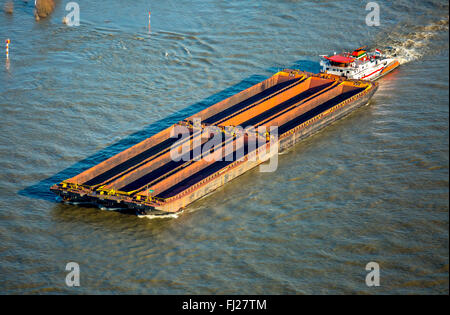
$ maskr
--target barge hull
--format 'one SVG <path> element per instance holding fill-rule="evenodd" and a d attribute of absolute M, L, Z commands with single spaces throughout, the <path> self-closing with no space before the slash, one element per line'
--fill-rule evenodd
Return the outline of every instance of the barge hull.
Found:
<path fill-rule="evenodd" d="M 359 107 L 367 104 L 377 89 L 377 83 L 367 81 L 351 80 L 327 74 L 315 74 L 294 70 L 286 69 L 265 80 L 260 83 L 203 110 L 130 148 L 75 176 L 51 187 L 52 191 L 61 196 L 65 201 L 78 202 L 86 202 L 107 207 L 135 209 L 138 215 L 151 215 L 177 212 L 193 202 L 211 193 L 228 182 L 315 133 Z M 194 160 L 195 155 L 192 151 L 196 140 L 200 139 L 196 146 L 200 148 L 215 135 L 210 130 L 220 133 L 219 149 L 207 151 L 207 157 L 235 156 L 235 160 L 221 160 L 207 161 L 203 158 L 199 160 Z M 175 163 L 170 159 L 172 150 L 181 150 L 184 144 L 190 146 L 190 161 Z M 278 127 L 272 132 L 241 128 L 235 124 L 246 124 L 248 121 L 265 128 Z M 174 130 L 188 129 L 190 137 L 182 138 Z M 245 155 L 238 157 L 238 150 L 241 146 Z M 251 145 L 251 140 L 257 142 L 256 146 Z M 229 148 L 232 154 L 225 153 Z"/>
<path fill-rule="evenodd" d="M 279 140 L 277 145 L 279 149 L 275 154 L 278 154 L 288 150 L 301 141 L 315 134 L 327 126 L 348 115 L 358 108 L 368 104 L 370 99 L 378 88 L 375 88 L 362 98 L 346 106 L 345 105 L 337 106 L 323 115 L 321 119 L 316 123 L 312 122 L 305 125 L 305 127 L 298 126 L 298 128 L 289 131 L 284 134 L 280 135 Z M 165 204 L 155 209 L 165 212 L 174 212 L 175 209 L 181 209 L 193 202 L 210 194 L 228 182 L 261 164 L 265 160 L 247 161 L 239 165 L 233 166 L 226 172 L 226 176 L 218 176 L 203 184 L 198 187 L 192 187 L 192 193 L 186 191 L 184 195 L 170 203 Z M 140 213 L 140 215 L 153 214 L 147 210 Z M 273 157 L 270 153 L 270 148 L 268 148 L 266 158 Z"/>

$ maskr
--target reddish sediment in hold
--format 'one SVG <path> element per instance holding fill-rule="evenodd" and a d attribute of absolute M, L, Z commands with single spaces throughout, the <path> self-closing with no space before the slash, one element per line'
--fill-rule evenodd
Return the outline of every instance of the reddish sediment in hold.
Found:
<path fill-rule="evenodd" d="M 108 207 L 135 209 L 139 215 L 149 215 L 176 212 L 273 156 L 284 150 L 368 102 L 378 87 L 377 83 L 357 80 L 350 80 L 327 74 L 315 74 L 294 70 L 286 69 L 259 83 L 243 91 L 205 109 L 177 123 L 128 149 L 73 177 L 51 187 L 52 191 L 62 197 L 64 201 L 79 202 L 86 202 Z M 180 152 L 185 147 L 188 159 L 175 160 L 172 152 Z M 180 139 L 171 135 L 187 130 L 187 136 Z M 217 146 L 211 151 L 209 145 L 214 139 Z M 255 129 L 242 130 L 239 126 L 245 128 L 252 125 Z M 278 127 L 273 132 L 269 127 Z M 265 127 L 261 132 L 257 127 Z"/>

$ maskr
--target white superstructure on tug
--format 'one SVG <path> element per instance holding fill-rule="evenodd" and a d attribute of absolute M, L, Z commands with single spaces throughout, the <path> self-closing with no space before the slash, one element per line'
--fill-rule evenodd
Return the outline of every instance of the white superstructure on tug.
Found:
<path fill-rule="evenodd" d="M 380 50 L 376 49 L 372 52 L 367 52 L 366 47 L 362 47 L 350 53 L 348 51 L 341 54 L 336 54 L 331 56 L 323 55 L 320 64 L 322 68 L 321 72 L 344 77 L 351 79 L 371 80 L 375 80 L 387 74 L 399 66 L 400 64 L 395 58 L 389 57 L 383 54 Z"/>

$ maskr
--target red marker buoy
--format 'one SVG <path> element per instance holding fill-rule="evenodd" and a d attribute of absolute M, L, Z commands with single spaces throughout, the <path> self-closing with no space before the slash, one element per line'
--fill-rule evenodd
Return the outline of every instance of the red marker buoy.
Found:
<path fill-rule="evenodd" d="M 9 40 L 11 39 L 7 39 L 6 42 L 6 59 L 9 59 L 9 45 L 11 41 Z"/>

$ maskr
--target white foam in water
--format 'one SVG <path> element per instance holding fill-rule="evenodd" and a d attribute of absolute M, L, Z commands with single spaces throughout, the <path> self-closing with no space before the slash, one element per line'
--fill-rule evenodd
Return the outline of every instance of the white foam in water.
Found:
<path fill-rule="evenodd" d="M 419 59 L 426 54 L 432 51 L 430 44 L 431 40 L 441 32 L 448 31 L 448 16 L 438 21 L 431 23 L 427 26 L 419 27 L 416 31 L 405 34 L 400 34 L 393 32 L 389 35 L 389 39 L 385 46 L 391 46 L 392 48 L 388 54 L 398 59 L 401 64 L 404 64 Z"/>
<path fill-rule="evenodd" d="M 159 215 L 138 215 L 139 218 L 156 219 L 165 219 L 170 218 L 175 219 L 179 217 L 180 211 L 179 213 L 175 213 Z"/>
<path fill-rule="evenodd" d="M 99 206 L 99 209 L 105 211 L 116 211 L 123 210 L 122 208 L 118 208 L 110 207 Z"/>

